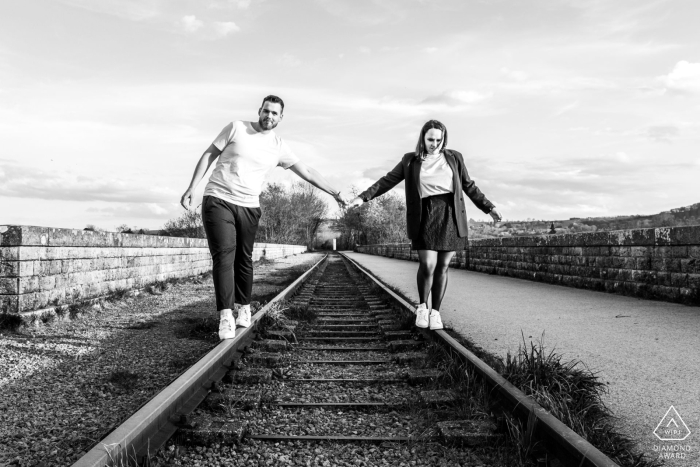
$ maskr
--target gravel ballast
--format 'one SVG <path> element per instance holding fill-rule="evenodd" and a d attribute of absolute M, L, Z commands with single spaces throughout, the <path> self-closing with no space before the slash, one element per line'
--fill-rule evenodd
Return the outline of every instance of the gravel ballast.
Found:
<path fill-rule="evenodd" d="M 37 466 L 68 466 L 219 342 L 211 323 L 218 323 L 211 278 L 196 278 L 114 301 L 104 300 L 72 319 L 57 318 L 48 324 L 23 326 L 16 332 L 0 331 L 0 391 L 0 465 Z M 253 300 L 269 300 L 323 256 L 316 252 L 257 264 Z"/>

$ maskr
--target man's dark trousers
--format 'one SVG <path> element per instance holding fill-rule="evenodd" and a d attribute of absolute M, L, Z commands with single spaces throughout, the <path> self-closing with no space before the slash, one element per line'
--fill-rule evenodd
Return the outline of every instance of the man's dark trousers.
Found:
<path fill-rule="evenodd" d="M 252 251 L 261 213 L 261 208 L 242 207 L 213 196 L 204 196 L 202 206 L 202 216 L 209 247 L 213 260 L 213 278 L 216 298 L 217 310 L 234 309 L 234 303 L 245 305 L 250 303 L 253 281 Z"/>

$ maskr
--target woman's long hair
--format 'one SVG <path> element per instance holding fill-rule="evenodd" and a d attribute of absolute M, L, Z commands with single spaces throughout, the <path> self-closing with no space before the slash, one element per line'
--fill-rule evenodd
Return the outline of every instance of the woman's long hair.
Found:
<path fill-rule="evenodd" d="M 447 130 L 444 124 L 439 121 L 435 120 L 430 120 L 424 124 L 421 130 L 417 145 L 416 146 L 416 157 L 424 161 L 427 155 L 427 151 L 425 145 L 425 135 L 429 129 L 436 129 L 441 130 L 442 134 L 442 138 L 441 151 L 445 150 L 447 146 L 448 137 Z"/>

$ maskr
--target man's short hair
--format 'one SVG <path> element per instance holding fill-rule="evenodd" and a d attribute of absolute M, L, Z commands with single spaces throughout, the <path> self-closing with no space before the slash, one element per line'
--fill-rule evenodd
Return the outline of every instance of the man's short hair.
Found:
<path fill-rule="evenodd" d="M 283 113 L 284 109 L 284 104 L 283 100 L 279 97 L 274 95 L 269 95 L 263 99 L 261 106 L 261 108 L 263 107 L 265 102 L 280 104 L 281 108 L 281 112 L 279 113 Z"/>

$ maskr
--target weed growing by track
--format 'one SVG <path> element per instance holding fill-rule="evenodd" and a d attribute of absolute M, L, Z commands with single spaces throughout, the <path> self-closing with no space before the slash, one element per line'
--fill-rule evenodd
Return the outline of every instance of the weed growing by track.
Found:
<path fill-rule="evenodd" d="M 562 361 L 562 356 L 553 350 L 546 351 L 543 336 L 538 343 L 527 344 L 523 334 L 523 343 L 515 355 L 508 354 L 503 372 L 504 377 L 532 398 L 578 434 L 583 437 L 620 465 L 627 467 L 649 467 L 661 465 L 658 461 L 649 459 L 642 454 L 635 452 L 635 442 L 614 429 L 614 417 L 601 399 L 607 392 L 607 386 L 600 381 L 599 377 L 578 360 Z M 510 419 L 509 423 L 515 435 L 520 436 L 532 430 Z"/>

